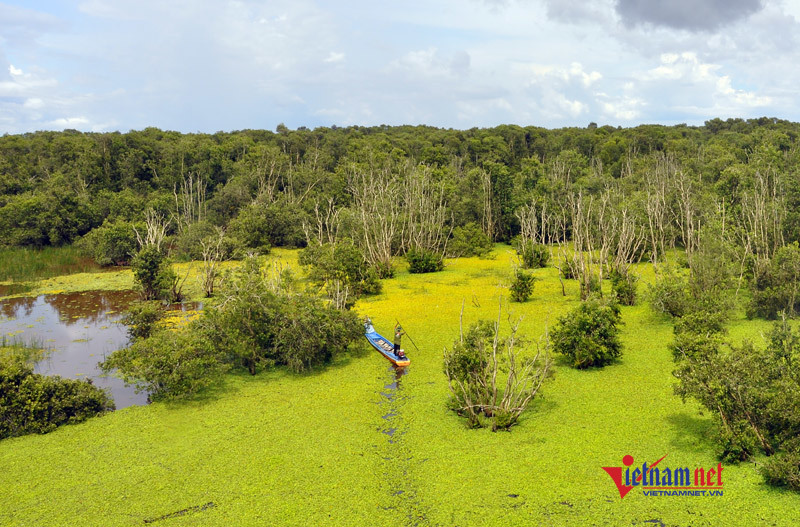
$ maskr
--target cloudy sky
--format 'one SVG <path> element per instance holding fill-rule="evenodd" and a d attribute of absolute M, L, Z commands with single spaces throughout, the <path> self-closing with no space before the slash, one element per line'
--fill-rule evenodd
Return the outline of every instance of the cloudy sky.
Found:
<path fill-rule="evenodd" d="M 0 1 L 0 133 L 71 128 L 87 131 L 128 130 L 151 126 L 184 132 L 271 128 L 282 122 L 291 128 L 337 125 L 420 124 L 458 128 L 512 123 L 550 127 L 585 126 L 590 122 L 627 126 L 643 123 L 700 124 L 708 118 L 774 116 L 800 122 L 800 0 L 439 0 L 390 2 L 382 0 L 325 1 L 321 0 L 96 0 Z"/>

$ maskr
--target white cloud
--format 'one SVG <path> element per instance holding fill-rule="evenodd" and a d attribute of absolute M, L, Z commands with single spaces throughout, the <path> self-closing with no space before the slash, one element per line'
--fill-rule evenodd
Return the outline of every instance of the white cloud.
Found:
<path fill-rule="evenodd" d="M 557 106 L 564 111 L 571 117 L 575 118 L 588 111 L 588 105 L 578 100 L 570 100 L 561 94 L 555 94 L 553 99 Z"/>
<path fill-rule="evenodd" d="M 51 127 L 60 128 L 74 128 L 83 127 L 91 122 L 86 117 L 80 116 L 81 117 L 76 117 L 60 118 L 53 120 L 48 123 Z"/>
<path fill-rule="evenodd" d="M 45 104 L 43 99 L 36 97 L 26 99 L 22 106 L 25 108 L 34 110 L 38 110 L 43 108 Z"/>
<path fill-rule="evenodd" d="M 342 62 L 345 58 L 345 54 L 343 53 L 335 52 L 331 51 L 328 56 L 328 57 L 324 59 L 324 62 L 329 63 L 333 63 Z"/>
<path fill-rule="evenodd" d="M 524 74 L 526 72 L 530 75 L 529 82 L 533 83 L 540 82 L 545 79 L 558 79 L 565 82 L 570 82 L 576 80 L 580 82 L 583 86 L 588 87 L 603 78 L 602 74 L 597 71 L 586 72 L 580 62 L 572 62 L 569 67 L 563 67 L 551 64 L 520 64 L 515 67 Z"/>
<path fill-rule="evenodd" d="M 636 97 L 625 96 L 619 97 L 610 97 L 605 94 L 599 94 L 598 100 L 603 115 L 618 121 L 632 121 L 641 117 L 642 114 L 640 109 L 646 105 L 644 100 Z"/>
<path fill-rule="evenodd" d="M 800 120 L 800 72 L 786 65 L 800 63 L 800 0 L 769 0 L 745 22 L 733 22 L 722 32 L 704 35 L 662 27 L 625 26 L 614 9 L 618 0 L 549 0 L 473 2 L 467 10 L 456 0 L 379 5 L 363 0 L 333 5 L 315 0 L 197 0 L 191 3 L 156 0 L 81 0 L 78 6 L 63 4 L 57 11 L 44 2 L 38 10 L 0 6 L 0 133 L 67 126 L 83 129 L 158 127 L 186 131 L 274 127 L 279 122 L 295 126 L 422 123 L 457 127 L 490 126 L 505 122 L 559 127 L 608 120 L 613 124 L 645 122 L 700 122 L 715 115 L 748 117 L 758 113 Z"/>
<path fill-rule="evenodd" d="M 694 52 L 684 52 L 680 54 L 672 53 L 666 53 L 661 55 L 661 65 L 648 71 L 643 75 L 638 76 L 643 80 L 677 80 L 682 79 L 694 82 L 701 82 L 716 79 L 714 72 L 722 67 L 716 64 L 702 63 Z"/>
<path fill-rule="evenodd" d="M 644 85 L 649 85 L 652 93 L 664 93 L 668 101 L 673 100 L 676 108 L 689 109 L 694 113 L 705 113 L 710 116 L 716 113 L 735 114 L 748 113 L 752 108 L 765 107 L 773 102 L 773 98 L 756 92 L 733 88 L 731 75 L 721 73 L 724 69 L 721 64 L 707 63 L 700 60 L 695 52 L 661 54 L 660 65 L 635 76 Z"/>
<path fill-rule="evenodd" d="M 5 81 L 0 81 L 0 96 L 5 97 L 28 97 L 46 92 L 57 86 L 57 80 L 44 76 L 41 72 L 25 73 L 20 69 L 10 66 L 9 71 L 11 78 Z"/>
<path fill-rule="evenodd" d="M 595 71 L 588 73 L 585 72 L 581 64 L 577 62 L 572 62 L 570 69 L 570 75 L 580 79 L 584 86 L 588 87 L 594 83 L 602 78 L 602 76 L 599 72 Z"/>
<path fill-rule="evenodd" d="M 760 96 L 753 92 L 742 90 L 736 90 L 731 85 L 731 80 L 729 76 L 725 75 L 717 79 L 716 84 L 717 89 L 716 93 L 740 106 L 755 107 L 759 107 L 766 106 L 772 103 L 772 98 L 768 96 Z"/>

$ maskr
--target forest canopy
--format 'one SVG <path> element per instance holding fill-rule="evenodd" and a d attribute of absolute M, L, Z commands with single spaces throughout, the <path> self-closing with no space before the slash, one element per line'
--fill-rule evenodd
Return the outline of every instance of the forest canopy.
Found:
<path fill-rule="evenodd" d="M 647 251 L 657 252 L 662 245 L 679 245 L 692 250 L 702 225 L 722 213 L 730 226 L 750 226 L 757 237 L 730 231 L 757 256 L 768 256 L 800 233 L 800 180 L 797 176 L 799 124 L 772 118 L 708 120 L 703 127 L 644 125 L 633 128 L 596 127 L 555 129 L 506 125 L 486 129 L 454 130 L 420 126 L 324 128 L 270 131 L 249 130 L 211 134 L 184 134 L 151 128 L 125 133 L 42 132 L 0 136 L 0 246 L 44 246 L 68 245 L 94 230 L 114 225 L 116 237 L 126 237 L 121 225 L 141 222 L 148 207 L 171 221 L 168 229 L 175 247 L 194 246 L 184 240 L 222 226 L 245 251 L 306 244 L 310 233 L 327 234 L 324 213 L 337 211 L 337 228 L 355 240 L 371 227 L 358 219 L 365 207 L 401 208 L 396 231 L 415 234 L 392 240 L 392 253 L 434 249 L 441 252 L 451 230 L 477 224 L 493 241 L 509 241 L 523 231 L 518 213 L 527 203 L 565 203 L 569 196 L 581 195 L 584 201 L 611 192 L 612 202 L 623 203 L 641 224 L 664 221 L 648 228 Z M 404 217 L 438 213 L 446 230 L 437 234 L 403 225 Z M 444 205 L 436 210 L 415 209 L 409 195 L 416 192 Z M 125 262 L 124 255 L 114 254 L 107 261 Z M 380 252 L 380 239 L 365 249 Z M 569 237 L 571 218 L 564 227 Z"/>

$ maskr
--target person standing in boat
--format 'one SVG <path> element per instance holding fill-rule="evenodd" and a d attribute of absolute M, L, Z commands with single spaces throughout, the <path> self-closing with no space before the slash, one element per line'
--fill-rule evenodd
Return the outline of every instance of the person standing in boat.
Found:
<path fill-rule="evenodd" d="M 394 354 L 401 358 L 405 358 L 405 356 L 401 349 L 401 341 L 402 337 L 405 333 L 402 328 L 398 323 L 395 327 L 394 342 Z"/>

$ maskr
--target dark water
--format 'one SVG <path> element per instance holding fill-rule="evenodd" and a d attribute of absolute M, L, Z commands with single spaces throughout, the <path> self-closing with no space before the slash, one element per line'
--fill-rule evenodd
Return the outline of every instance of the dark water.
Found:
<path fill-rule="evenodd" d="M 105 375 L 97 365 L 110 353 L 128 345 L 127 327 L 118 321 L 130 303 L 138 298 L 134 291 L 91 291 L 0 300 L 0 335 L 11 341 L 15 340 L 50 349 L 47 358 L 34 365 L 37 373 L 75 379 L 90 378 L 96 386 L 109 389 L 118 409 L 133 405 L 147 404 L 147 393 L 136 393 L 133 387 L 126 387 L 122 381 L 113 375 Z M 175 309 L 198 309 L 198 304 L 171 306 Z"/>

